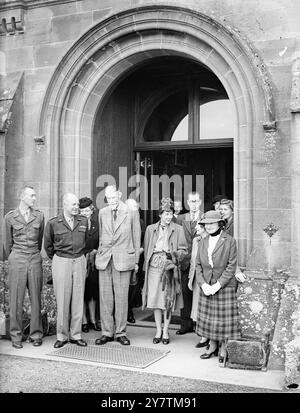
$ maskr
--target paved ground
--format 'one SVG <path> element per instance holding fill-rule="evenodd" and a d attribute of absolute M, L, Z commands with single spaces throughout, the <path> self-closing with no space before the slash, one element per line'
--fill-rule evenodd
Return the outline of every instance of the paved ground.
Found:
<path fill-rule="evenodd" d="M 139 318 L 136 324 L 128 326 L 128 335 L 133 346 L 169 350 L 168 354 L 164 357 L 143 369 L 60 357 L 53 355 L 53 345 L 56 340 L 55 336 L 45 336 L 42 347 L 34 347 L 29 343 L 24 343 L 24 348 L 20 350 L 14 349 L 9 340 L 0 340 L 0 393 L 94 393 L 110 394 L 117 393 L 183 393 L 187 394 L 204 393 L 284 393 L 292 391 L 284 389 L 284 372 L 269 370 L 265 372 L 260 371 L 220 368 L 216 357 L 206 360 L 201 360 L 199 355 L 206 350 L 194 348 L 199 338 L 193 333 L 182 336 L 176 336 L 175 332 L 178 326 L 173 324 L 170 328 L 170 343 L 167 347 L 161 344 L 154 345 L 152 341 L 155 331 L 154 323 L 146 322 Z M 101 334 L 97 332 L 91 331 L 87 334 L 83 334 L 83 338 L 93 340 Z M 292 392 L 300 392 L 299 389 Z"/>
<path fill-rule="evenodd" d="M 8 356 L 0 355 L 0 393 L 7 393 L 108 393 L 197 393 L 277 393 L 281 391 L 244 386 L 238 386 L 220 383 L 159 375 L 107 368 L 100 366 L 90 366 L 73 363 L 35 359 L 19 356 Z"/>

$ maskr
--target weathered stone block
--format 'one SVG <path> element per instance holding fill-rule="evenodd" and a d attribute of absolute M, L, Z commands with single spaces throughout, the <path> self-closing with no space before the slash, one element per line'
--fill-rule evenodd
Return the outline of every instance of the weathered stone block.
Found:
<path fill-rule="evenodd" d="M 75 39 L 79 37 L 92 25 L 93 21 L 93 16 L 91 11 L 87 13 L 82 13 L 74 15 L 62 16 L 57 17 L 53 17 L 52 22 L 52 31 L 51 38 L 52 42 L 58 42 Z"/>
<path fill-rule="evenodd" d="M 71 43 L 67 41 L 67 42 L 54 43 L 47 45 L 43 45 L 34 47 L 34 63 L 35 67 L 52 66 L 56 66 L 67 52 L 71 45 Z"/>
<path fill-rule="evenodd" d="M 229 340 L 226 347 L 228 354 L 228 362 L 225 366 L 232 368 L 236 368 L 258 370 L 266 368 L 267 356 L 267 345 L 265 345 L 261 342 L 257 340 L 250 339 L 246 341 L 238 340 Z"/>

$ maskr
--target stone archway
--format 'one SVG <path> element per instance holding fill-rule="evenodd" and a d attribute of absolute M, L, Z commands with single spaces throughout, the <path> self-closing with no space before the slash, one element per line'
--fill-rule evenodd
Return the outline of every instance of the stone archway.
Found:
<path fill-rule="evenodd" d="M 51 182 L 50 213 L 55 214 L 58 208 L 59 195 L 66 190 L 78 193 L 91 193 L 91 163 L 93 124 L 98 109 L 120 78 L 137 64 L 157 56 L 169 55 L 185 57 L 204 64 L 215 73 L 222 83 L 235 107 L 236 120 L 234 146 L 234 188 L 236 208 L 235 219 L 236 237 L 239 242 L 239 265 L 245 265 L 246 258 L 252 249 L 253 237 L 253 165 L 254 161 L 253 136 L 264 138 L 266 134 L 274 133 L 275 121 L 272 98 L 268 79 L 264 66 L 256 53 L 246 39 L 242 39 L 237 32 L 206 15 L 184 8 L 156 5 L 127 10 L 110 17 L 92 28 L 77 41 L 61 61 L 54 74 L 47 90 L 40 118 L 40 134 L 44 134 L 50 145 L 51 166 L 50 175 Z"/>

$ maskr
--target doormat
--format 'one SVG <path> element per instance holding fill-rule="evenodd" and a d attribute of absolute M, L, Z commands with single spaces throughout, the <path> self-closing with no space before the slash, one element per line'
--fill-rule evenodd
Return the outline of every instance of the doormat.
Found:
<path fill-rule="evenodd" d="M 179 325 L 181 324 L 181 320 L 180 316 L 174 315 L 171 316 L 171 322 L 169 323 L 174 324 L 179 324 Z M 144 318 L 139 321 L 155 322 L 154 318 L 154 314 L 153 313 Z"/>
<path fill-rule="evenodd" d="M 154 363 L 169 353 L 169 350 L 165 351 L 156 349 L 133 346 L 124 346 L 118 343 L 110 342 L 104 345 L 100 345 L 90 344 L 88 339 L 88 347 L 82 347 L 72 344 L 68 344 L 61 348 L 52 352 L 48 353 L 48 355 L 67 358 L 70 358 L 107 364 L 111 364 L 130 367 L 134 367 L 143 369 Z M 95 340 L 91 340 L 93 344 Z"/>

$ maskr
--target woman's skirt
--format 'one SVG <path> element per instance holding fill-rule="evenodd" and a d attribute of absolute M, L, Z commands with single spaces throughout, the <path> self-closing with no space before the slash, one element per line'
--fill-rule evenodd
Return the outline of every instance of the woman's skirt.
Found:
<path fill-rule="evenodd" d="M 162 289 L 162 283 L 161 278 L 163 269 L 159 267 L 154 267 L 149 264 L 148 275 L 148 283 L 147 302 L 146 307 L 153 309 L 159 309 L 164 310 L 166 309 L 165 302 L 165 297 L 164 293 Z"/>
<path fill-rule="evenodd" d="M 94 270 L 90 269 L 87 274 L 87 276 L 85 284 L 85 289 L 84 298 L 85 302 L 89 302 L 92 298 L 94 301 L 99 302 L 99 273 L 97 269 Z"/>
<path fill-rule="evenodd" d="M 204 295 L 202 289 L 200 289 L 199 296 L 198 310 L 196 328 L 196 333 L 200 336 L 213 340 L 238 339 L 241 337 L 240 323 L 235 287 L 228 287 L 220 290 L 215 294 L 208 296 Z"/>

